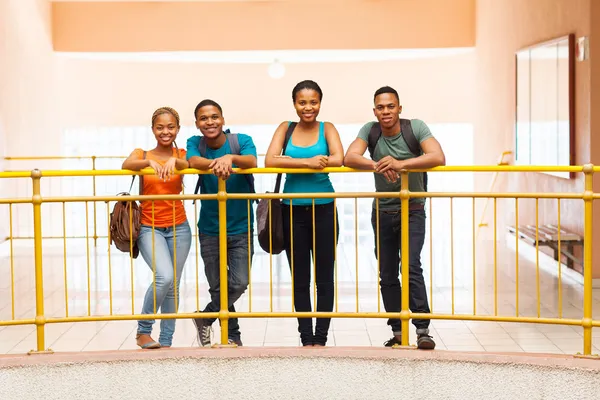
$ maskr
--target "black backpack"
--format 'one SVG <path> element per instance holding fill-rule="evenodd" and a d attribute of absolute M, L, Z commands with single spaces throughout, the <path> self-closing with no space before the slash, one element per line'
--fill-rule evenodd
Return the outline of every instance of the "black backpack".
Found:
<path fill-rule="evenodd" d="M 423 154 L 420 144 L 413 133 L 410 119 L 400 119 L 400 123 L 402 136 L 411 152 L 417 157 Z M 382 134 L 381 125 L 377 122 L 371 126 L 368 138 L 368 149 L 371 157 L 373 160 L 374 151 L 378 141 Z M 427 173 L 423 172 L 423 178 L 424 190 L 427 191 Z"/>
<path fill-rule="evenodd" d="M 231 133 L 228 129 L 223 132 L 228 137 L 231 152 L 230 154 L 240 155 L 240 147 L 237 133 Z M 206 158 L 207 146 L 203 136 L 202 138 L 201 136 L 198 148 L 200 153 L 201 157 Z M 247 181 L 250 189 L 250 193 L 255 193 L 254 178 L 252 174 L 243 174 Z M 199 174 L 194 194 L 199 194 L 204 175 L 203 174 Z M 251 200 L 251 204 L 252 202 L 255 200 Z"/>

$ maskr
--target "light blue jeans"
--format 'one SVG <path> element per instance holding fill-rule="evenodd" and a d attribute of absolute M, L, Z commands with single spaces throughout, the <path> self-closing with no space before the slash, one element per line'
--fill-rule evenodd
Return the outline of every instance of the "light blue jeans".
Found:
<path fill-rule="evenodd" d="M 154 227 L 154 261 L 152 248 L 153 242 L 152 226 L 142 225 L 137 242 L 141 255 L 152 271 L 156 270 L 154 283 L 146 291 L 142 310 L 142 314 L 153 314 L 160 309 L 161 313 L 175 313 L 180 302 L 179 295 L 179 285 L 184 265 L 189 254 L 192 238 L 190 226 L 187 221 L 174 227 L 160 228 Z M 159 342 L 162 346 L 171 346 L 176 323 L 175 319 L 161 319 Z M 137 334 L 151 334 L 155 320 L 139 320 Z M 176 248 L 176 266 L 174 267 L 174 248 Z M 177 307 L 174 301 L 177 296 Z"/>

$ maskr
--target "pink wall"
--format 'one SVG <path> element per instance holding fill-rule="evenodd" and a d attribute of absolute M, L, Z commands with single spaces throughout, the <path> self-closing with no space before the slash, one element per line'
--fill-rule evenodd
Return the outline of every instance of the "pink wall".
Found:
<path fill-rule="evenodd" d="M 2 52 L 4 85 L 0 95 L 1 118 L 4 122 L 4 131 L 9 139 L 6 144 L 6 153 L 13 156 L 30 153 L 41 138 L 56 138 L 59 131 L 55 106 L 56 102 L 54 58 L 51 39 L 51 6 L 46 0 L 11 0 L 2 2 L 4 9 L 0 16 L 0 23 L 4 28 L 6 41 Z M 59 154 L 60 144 L 54 140 L 47 140 L 44 146 L 36 149 L 36 154 Z"/>
<path fill-rule="evenodd" d="M 0 156 L 27 154 L 34 150 L 36 154 L 59 154 L 60 142 L 56 140 L 59 131 L 58 118 L 54 105 L 56 101 L 54 66 L 51 38 L 51 8 L 47 0 L 5 0 L 0 2 Z M 0 181 L 0 191 L 7 196 L 15 195 L 14 180 Z M 7 206 L 0 206 L 0 221 L 8 221 Z M 0 239 L 8 234 L 8 225 L 4 222 L 0 227 Z M 43 145 L 39 138 L 49 138 Z"/>
<path fill-rule="evenodd" d="M 1 94 L 6 93 L 7 83 L 7 74 L 3 72 L 7 70 L 7 60 L 5 56 L 7 54 L 6 47 L 8 42 L 7 35 L 7 28 L 4 19 L 7 12 L 7 2 L 0 2 L 0 171 L 5 170 L 5 163 L 3 159 L 6 155 L 6 128 L 5 124 L 6 114 L 5 110 L 6 96 Z M 0 205 L 0 221 L 7 221 L 8 217 L 8 211 L 6 206 Z M 3 238 L 7 236 L 7 228 L 6 224 L 0 224 L 0 243 L 4 241 Z M 0 193 L 7 193 L 7 184 L 5 180 L 0 180 Z"/>
<path fill-rule="evenodd" d="M 374 91 L 381 86 L 390 85 L 398 89 L 407 115 L 424 119 L 428 122 L 471 122 L 473 118 L 473 86 L 471 78 L 475 72 L 475 56 L 472 52 L 440 58 L 413 60 L 350 63 L 286 64 L 286 75 L 280 80 L 271 79 L 267 73 L 267 65 L 253 64 L 150 63 L 65 59 L 60 57 L 57 71 L 62 127 L 122 125 L 147 125 L 149 116 L 153 110 L 163 105 L 170 105 L 179 110 L 184 124 L 193 125 L 193 107 L 204 98 L 212 98 L 222 104 L 228 124 L 275 124 L 285 119 L 295 118 L 291 97 L 292 86 L 304 79 L 315 79 L 324 91 L 322 118 L 337 123 L 360 123 L 372 118 L 372 101 Z"/>

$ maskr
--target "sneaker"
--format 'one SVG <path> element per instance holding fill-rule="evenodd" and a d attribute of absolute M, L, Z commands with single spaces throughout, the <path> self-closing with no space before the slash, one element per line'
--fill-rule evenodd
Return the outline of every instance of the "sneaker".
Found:
<path fill-rule="evenodd" d="M 198 345 L 201 347 L 210 347 L 211 345 L 212 329 L 211 325 L 207 323 L 206 319 L 202 318 L 196 318 L 192 320 L 197 330 L 197 335 Z"/>
<path fill-rule="evenodd" d="M 232 345 L 233 344 L 237 345 L 238 347 L 242 347 L 243 345 L 241 338 L 235 339 L 229 338 L 228 340 L 228 344 Z"/>
<path fill-rule="evenodd" d="M 393 336 L 393 337 L 385 342 L 384 341 L 384 346 L 387 347 L 392 347 L 395 345 L 401 346 L 401 341 L 396 338 L 396 336 Z"/>
<path fill-rule="evenodd" d="M 435 343 L 432 338 L 429 334 L 429 329 L 425 328 L 426 329 L 417 329 L 417 345 L 418 349 L 427 350 L 432 350 L 434 349 L 436 344 Z"/>

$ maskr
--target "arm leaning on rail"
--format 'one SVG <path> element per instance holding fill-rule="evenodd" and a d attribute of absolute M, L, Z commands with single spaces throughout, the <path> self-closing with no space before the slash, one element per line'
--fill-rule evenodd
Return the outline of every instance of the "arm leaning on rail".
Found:
<path fill-rule="evenodd" d="M 240 169 L 257 168 L 257 158 L 253 155 L 243 154 L 245 155 L 231 154 L 226 154 L 220 157 L 214 159 L 210 159 L 202 157 L 199 150 L 200 136 L 193 136 L 187 140 L 187 155 L 188 153 L 190 167 L 195 169 L 206 170 L 212 169 L 214 175 L 225 180 L 233 173 L 233 165 Z"/>
<path fill-rule="evenodd" d="M 376 170 L 377 166 L 376 162 L 368 158 L 364 157 L 364 154 L 367 149 L 367 142 L 357 137 L 349 147 L 344 158 L 344 166 L 352 168 L 370 170 Z M 396 171 L 389 170 L 382 173 L 389 182 L 396 182 L 399 178 Z"/>
<path fill-rule="evenodd" d="M 418 157 L 401 160 L 397 160 L 389 156 L 384 157 L 376 163 L 375 169 L 377 172 L 384 173 L 390 170 L 398 172 L 408 169 L 418 169 L 431 168 L 445 165 L 445 155 L 439 143 L 435 138 L 431 137 L 420 143 L 423 154 Z"/>
<path fill-rule="evenodd" d="M 182 170 L 190 167 L 188 162 L 183 158 L 176 157 L 174 156 L 168 159 L 164 166 L 154 160 L 148 158 L 144 159 L 139 159 L 139 153 L 135 149 L 122 164 L 122 169 L 125 169 L 133 171 L 139 171 L 148 167 L 152 168 L 161 179 L 165 180 L 172 175 L 175 169 Z"/>
<path fill-rule="evenodd" d="M 384 157 L 377 162 L 365 157 L 364 154 L 367 149 L 367 141 L 357 137 L 349 147 L 344 160 L 344 165 L 347 167 L 361 169 L 372 169 L 384 175 L 388 181 L 392 182 L 398 179 L 398 172 L 407 169 L 416 169 L 431 168 L 445 165 L 445 155 L 438 141 L 434 138 L 429 138 L 420 143 L 423 153 L 421 156 L 404 160 L 397 160 L 390 156 Z"/>

